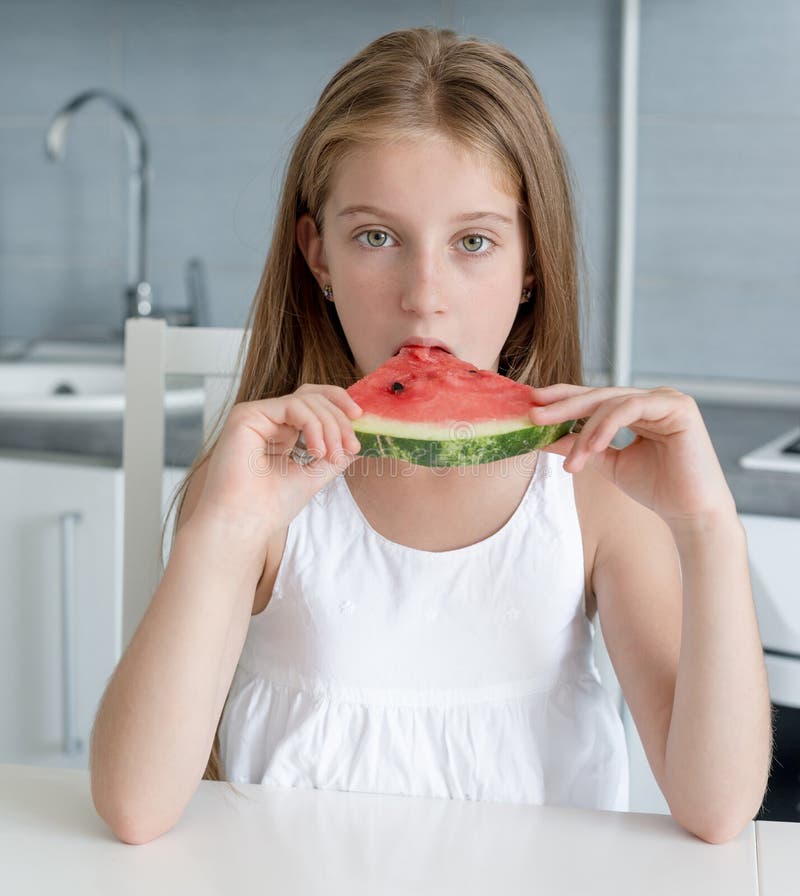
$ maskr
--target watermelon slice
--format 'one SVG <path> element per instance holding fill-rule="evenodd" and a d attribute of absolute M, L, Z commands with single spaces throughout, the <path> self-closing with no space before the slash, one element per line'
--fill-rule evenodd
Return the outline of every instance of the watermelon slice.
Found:
<path fill-rule="evenodd" d="M 414 464 L 431 467 L 463 466 L 487 463 L 526 453 L 550 443 L 568 433 L 574 421 L 540 427 L 531 422 L 529 412 L 534 403 L 530 387 L 488 370 L 480 369 L 438 347 L 406 346 L 382 365 L 349 387 L 347 391 L 364 411 L 352 424 L 361 446 L 358 455 L 402 459 Z"/>

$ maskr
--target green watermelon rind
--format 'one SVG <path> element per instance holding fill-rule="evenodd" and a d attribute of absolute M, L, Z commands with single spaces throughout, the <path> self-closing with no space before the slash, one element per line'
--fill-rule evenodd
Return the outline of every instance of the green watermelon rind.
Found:
<path fill-rule="evenodd" d="M 356 419 L 352 425 L 361 446 L 356 456 L 400 459 L 420 466 L 435 467 L 468 466 L 493 462 L 520 455 L 546 446 L 569 433 L 575 421 L 571 420 L 558 424 L 542 426 L 530 426 L 495 434 L 476 435 L 466 438 L 423 439 L 416 436 L 403 436 L 360 430 Z"/>

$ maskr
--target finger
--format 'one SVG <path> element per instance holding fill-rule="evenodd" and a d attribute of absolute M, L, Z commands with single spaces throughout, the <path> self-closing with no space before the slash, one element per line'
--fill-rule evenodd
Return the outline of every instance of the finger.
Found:
<path fill-rule="evenodd" d="M 675 400 L 667 396 L 650 394 L 621 397 L 618 401 L 606 403 L 588 423 L 575 442 L 566 462 L 573 470 L 582 469 L 589 457 L 605 454 L 619 430 L 645 422 L 650 426 L 669 417 L 676 405 Z M 648 434 L 649 438 L 659 440 L 668 434 L 652 430 Z M 637 435 L 636 442 L 642 435 Z"/>
<path fill-rule="evenodd" d="M 622 392 L 645 391 L 631 387 L 622 387 L 608 386 L 598 387 L 564 383 L 558 383 L 543 387 L 530 387 L 535 401 L 550 404 L 568 398 L 592 393 L 603 394 L 607 396 L 617 394 Z"/>
<path fill-rule="evenodd" d="M 363 410 L 359 404 L 351 397 L 347 390 L 343 390 L 344 394 L 344 408 L 348 415 L 356 418 L 362 414 Z"/>
<path fill-rule="evenodd" d="M 615 427 L 614 432 L 609 439 L 609 443 L 613 437 L 624 424 L 619 421 L 630 415 L 631 405 L 628 405 L 628 414 L 624 410 L 624 403 L 630 400 L 626 398 L 610 399 L 600 406 L 594 414 L 587 419 L 566 457 L 565 468 L 575 471 L 582 469 L 590 455 L 599 451 L 596 447 L 598 433 L 604 432 L 611 426 Z"/>
<path fill-rule="evenodd" d="M 351 417 L 356 418 L 362 414 L 363 410 L 357 402 L 352 398 L 347 390 L 338 386 L 332 386 L 329 391 L 324 392 L 327 397 L 350 418 Z"/>
<path fill-rule="evenodd" d="M 360 443 L 354 431 L 352 422 L 349 416 L 341 407 L 330 401 L 327 406 L 335 419 L 337 430 L 336 434 L 340 449 L 356 453 L 360 450 Z"/>
<path fill-rule="evenodd" d="M 568 420 L 588 417 L 594 413 L 600 405 L 607 401 L 632 395 L 643 395 L 647 394 L 646 390 L 630 388 L 609 387 L 603 388 L 589 389 L 579 394 L 557 400 L 545 406 L 537 406 L 530 409 L 530 416 L 533 421 L 540 424 L 554 424 Z"/>
<path fill-rule="evenodd" d="M 229 413 L 226 425 L 234 428 L 239 425 L 247 427 L 263 440 L 265 452 L 269 454 L 282 453 L 289 451 L 297 438 L 297 432 L 300 427 L 299 422 L 288 419 L 286 406 L 282 401 L 275 399 L 262 399 L 235 404 Z"/>
<path fill-rule="evenodd" d="M 355 454 L 360 453 L 361 445 L 357 435 L 354 430 L 353 422 L 348 415 L 344 413 L 337 407 L 335 412 L 340 415 L 341 419 L 340 433 L 342 442 L 346 449 Z"/>
<path fill-rule="evenodd" d="M 357 417 L 364 412 L 357 403 L 343 387 L 331 384 L 315 384 L 303 383 L 295 392 L 295 394 L 302 392 L 323 394 L 344 411 L 348 416 Z"/>
<path fill-rule="evenodd" d="M 360 449 L 360 443 L 355 433 L 351 419 L 341 408 L 332 402 L 327 405 L 336 418 L 339 426 L 339 437 L 342 445 L 356 454 Z"/>
<path fill-rule="evenodd" d="M 319 457 L 329 457 L 342 452 L 340 421 L 336 416 L 334 405 L 324 396 L 318 393 L 305 396 L 305 400 L 313 410 L 321 424 L 323 437 L 322 453 Z"/>
<path fill-rule="evenodd" d="M 597 425 L 587 441 L 587 445 L 607 446 L 622 427 L 633 428 L 637 434 L 654 440 L 663 441 L 669 436 L 686 428 L 687 418 L 682 412 L 693 400 L 677 392 L 664 392 L 657 390 L 641 396 L 631 396 L 624 400 L 615 408 L 609 408 L 609 414 L 600 418 Z"/>
<path fill-rule="evenodd" d="M 328 453 L 330 457 L 343 452 L 355 455 L 360 451 L 360 443 L 353 429 L 352 423 L 344 411 L 323 395 L 317 394 L 306 397 L 323 422 L 323 430 Z"/>
<path fill-rule="evenodd" d="M 322 421 L 312 408 L 306 403 L 305 398 L 298 397 L 287 402 L 284 413 L 284 419 L 300 433 L 306 452 L 317 458 L 324 457 L 326 452 L 325 440 Z"/>
<path fill-rule="evenodd" d="M 533 400 L 538 404 L 546 405 L 574 395 L 582 394 L 591 390 L 591 387 L 580 386 L 574 384 L 558 383 L 543 387 L 531 387 L 533 395 Z"/>
<path fill-rule="evenodd" d="M 341 450 L 341 445 L 339 441 L 339 427 L 323 396 L 307 396 L 306 400 L 310 404 L 322 426 L 322 437 L 323 441 L 321 458 L 330 456 Z"/>

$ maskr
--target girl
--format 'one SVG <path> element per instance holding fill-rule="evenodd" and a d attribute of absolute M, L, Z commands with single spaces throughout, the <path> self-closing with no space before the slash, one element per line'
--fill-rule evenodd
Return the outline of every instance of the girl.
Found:
<path fill-rule="evenodd" d="M 330 81 L 293 147 L 271 248 L 247 323 L 251 336 L 234 407 L 198 456 L 182 487 L 171 554 L 161 582 L 103 697 L 92 736 L 92 792 L 98 811 L 122 840 L 145 843 L 176 823 L 201 778 L 398 794 L 627 809 L 625 730 L 592 660 L 593 615 L 599 612 L 608 650 L 657 781 L 678 823 L 710 843 L 732 839 L 760 809 L 771 759 L 770 700 L 751 593 L 744 530 L 695 401 L 673 389 L 588 388 L 581 385 L 576 232 L 564 150 L 528 68 L 505 48 L 446 30 L 414 29 L 385 34 L 356 55 Z M 361 411 L 344 390 L 410 341 L 440 340 L 458 357 L 531 386 L 532 421 L 542 424 L 580 418 L 583 428 L 512 463 L 433 469 L 360 457 L 353 426 Z M 636 435 L 621 451 L 609 444 L 622 426 Z M 292 458 L 299 437 L 314 460 L 303 466 Z"/>

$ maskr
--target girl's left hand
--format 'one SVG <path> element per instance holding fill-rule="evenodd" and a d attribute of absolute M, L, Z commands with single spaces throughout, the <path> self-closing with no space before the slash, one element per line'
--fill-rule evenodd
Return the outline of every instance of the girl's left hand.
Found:
<path fill-rule="evenodd" d="M 628 495 L 661 516 L 672 529 L 701 529 L 736 512 L 734 501 L 696 402 L 692 397 L 666 386 L 650 390 L 618 387 L 596 388 L 559 383 L 543 388 L 532 387 L 533 397 L 538 406 L 531 409 L 530 418 L 536 424 L 555 424 L 572 419 L 588 418 L 579 433 L 569 433 L 543 449 L 566 457 L 563 468 L 570 473 L 579 472 L 589 462 Z M 621 450 L 609 445 L 623 426 L 635 433 L 635 439 Z"/>

